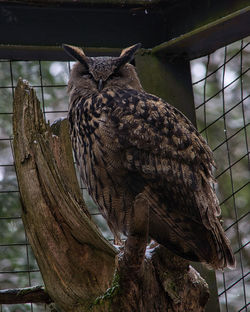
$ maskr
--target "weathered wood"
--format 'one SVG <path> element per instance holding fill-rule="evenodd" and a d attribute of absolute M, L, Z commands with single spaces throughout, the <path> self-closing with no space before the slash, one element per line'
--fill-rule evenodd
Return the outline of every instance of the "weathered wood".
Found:
<path fill-rule="evenodd" d="M 54 5 L 54 4 L 58 5 L 69 4 L 74 6 L 78 6 L 80 4 L 88 6 L 93 6 L 93 5 L 102 7 L 109 5 L 122 8 L 125 6 L 148 6 L 150 7 L 157 4 L 160 4 L 165 1 L 166 2 L 170 2 L 173 0 L 149 0 L 151 1 L 145 0 L 126 0 L 126 2 L 124 2 L 124 0 L 73 0 L 29 0 L 31 1 L 23 0 L 12 0 L 8 2 L 22 4 L 26 4 L 32 6 L 36 5 L 43 6 Z M 0 0 L 0 4 L 2 2 L 6 2 L 6 0 Z"/>
<path fill-rule="evenodd" d="M 44 303 L 48 304 L 52 302 L 52 301 L 49 295 L 45 292 L 44 287 L 40 286 L 33 286 L 35 287 L 18 288 L 14 289 L 10 289 L 0 290 L 0 300 L 1 304 L 6 304 L 25 303 L 27 302 L 32 303 Z"/>
<path fill-rule="evenodd" d="M 206 24 L 200 27 L 198 27 L 188 32 L 161 44 L 156 46 L 152 49 L 152 53 L 166 57 L 178 58 L 181 57 L 190 60 L 204 56 L 213 52 L 218 49 L 223 47 L 231 43 L 249 36 L 250 32 L 250 5 L 243 8 L 228 15 L 226 15 L 212 22 Z"/>
<path fill-rule="evenodd" d="M 141 41 L 143 48 L 151 48 L 163 44 L 164 53 L 179 56 L 183 54 L 190 58 L 198 57 L 211 52 L 218 48 L 249 35 L 249 0 L 222 0 L 218 1 L 212 0 L 199 1 L 195 0 L 125 0 L 86 0 L 68 1 L 55 0 L 51 1 L 45 0 L 34 0 L 30 1 L 20 0 L 6 1 L 0 1 L 1 8 L 0 13 L 1 27 L 0 42 L 6 46 L 0 46 L 0 58 L 28 59 L 45 60 L 52 59 L 57 60 L 65 60 L 65 53 L 51 49 L 45 50 L 49 46 L 60 46 L 64 43 L 87 47 L 96 47 L 123 48 Z M 23 46 L 43 46 L 43 53 L 39 52 L 32 55 L 29 50 L 26 54 L 22 48 L 18 52 L 15 47 L 8 48 L 9 44 Z"/>
<path fill-rule="evenodd" d="M 53 300 L 61 306 L 63 311 L 78 311 L 75 306 L 86 306 L 109 287 L 114 273 L 116 250 L 102 236 L 92 221 L 88 217 L 83 201 L 79 195 L 81 191 L 73 192 L 71 187 L 77 183 L 71 180 L 63 179 L 63 177 L 75 176 L 75 170 L 65 162 L 65 150 L 59 145 L 60 141 L 57 137 L 52 135 L 50 128 L 44 122 L 39 103 L 33 91 L 25 82 L 19 81 L 15 94 L 13 123 L 14 129 L 14 143 L 15 161 L 23 207 L 22 219 L 45 283 L 46 289 Z M 72 158 L 71 147 L 66 153 Z M 60 139 L 69 140 L 67 135 Z"/>
<path fill-rule="evenodd" d="M 91 311 L 95 312 L 120 311 L 127 312 L 131 311 L 146 312 L 162 311 L 175 312 L 203 312 L 209 295 L 206 283 L 193 268 L 189 266 L 188 262 L 173 254 L 165 248 L 154 243 L 147 247 L 149 214 L 147 200 L 143 197 L 143 193 L 137 196 L 132 210 L 133 216 L 133 221 L 130 225 L 128 238 L 118 257 L 116 249 L 104 239 L 90 217 L 81 195 L 75 174 L 69 137 L 67 120 L 58 122 L 50 127 L 44 122 L 39 103 L 32 88 L 27 83 L 20 80 L 15 92 L 13 126 L 14 124 L 14 145 L 15 161 L 23 209 L 22 217 L 29 241 L 37 260 L 45 285 L 46 292 L 49 296 L 59 307 L 61 311 L 74 312 Z"/>

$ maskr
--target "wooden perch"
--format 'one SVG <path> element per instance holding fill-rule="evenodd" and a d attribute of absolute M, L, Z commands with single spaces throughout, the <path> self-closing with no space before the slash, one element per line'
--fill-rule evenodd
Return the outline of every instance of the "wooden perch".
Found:
<path fill-rule="evenodd" d="M 77 183 L 67 128 L 67 120 L 63 121 L 59 131 L 59 136 L 53 135 L 51 128 L 45 124 L 38 100 L 35 95 L 34 90 L 29 87 L 27 83 L 20 80 L 15 92 L 13 125 L 14 129 L 14 145 L 15 161 L 23 209 L 22 219 L 31 245 L 40 268 L 47 291 L 53 300 L 66 311 L 77 311 L 76 304 L 88 307 L 90 303 L 110 286 L 115 268 L 115 256 L 117 252 L 114 247 L 105 240 L 89 217 Z M 62 139 L 69 142 L 61 144 Z"/>
<path fill-rule="evenodd" d="M 68 131 L 67 119 L 50 126 L 46 124 L 34 91 L 25 81 L 19 80 L 15 93 L 13 122 L 14 130 L 14 147 L 15 161 L 23 209 L 22 217 L 25 228 L 43 278 L 47 294 L 59 307 L 61 311 L 69 312 L 88 311 L 98 312 L 115 311 L 127 311 L 150 312 L 159 311 L 180 312 L 189 311 L 202 312 L 208 299 L 208 289 L 206 283 L 194 269 L 189 266 L 188 262 L 173 254 L 165 248 L 154 243 L 147 247 L 149 214 L 148 204 L 142 193 L 138 195 L 134 203 L 133 216 L 133 221 L 130 225 L 128 238 L 119 255 L 117 251 L 102 235 L 91 219 L 82 197 L 76 178 Z M 4 301 L 4 293 L 0 294 L 0 303 Z"/>
<path fill-rule="evenodd" d="M 45 292 L 44 287 L 40 286 L 36 286 L 32 287 L 22 288 L 12 289 L 0 290 L 0 303 L 3 304 L 8 304 L 25 303 L 29 302 L 30 303 L 44 303 L 48 304 L 52 302 L 52 301 L 49 295 Z"/>

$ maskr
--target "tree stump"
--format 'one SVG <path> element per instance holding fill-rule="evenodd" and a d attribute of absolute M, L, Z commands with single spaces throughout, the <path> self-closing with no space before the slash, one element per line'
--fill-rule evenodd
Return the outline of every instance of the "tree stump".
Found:
<path fill-rule="evenodd" d="M 207 284 L 187 261 L 175 255 L 162 246 L 153 242 L 147 247 L 149 214 L 147 202 L 143 194 L 137 197 L 134 204 L 134 222 L 130 226 L 129 235 L 125 244 L 119 251 L 104 238 L 92 220 L 82 197 L 76 177 L 68 131 L 68 123 L 66 119 L 58 122 L 50 126 L 46 124 L 34 91 L 25 81 L 19 80 L 15 93 L 13 125 L 14 129 L 14 146 L 15 162 L 23 208 L 22 217 L 25 228 L 43 278 L 47 295 L 39 297 L 56 303 L 60 310 L 66 312 L 91 311 L 95 312 L 104 311 L 137 311 L 200 312 L 204 311 L 209 295 Z M 25 302 L 20 292 L 11 303 Z M 5 299 L 9 302 L 5 293 L 0 293 L 0 304 Z M 30 295 L 29 302 L 37 302 Z"/>

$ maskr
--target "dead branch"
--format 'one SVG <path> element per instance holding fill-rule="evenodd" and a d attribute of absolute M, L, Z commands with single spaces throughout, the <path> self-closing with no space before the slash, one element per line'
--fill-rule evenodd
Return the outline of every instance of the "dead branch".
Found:
<path fill-rule="evenodd" d="M 49 295 L 45 292 L 44 287 L 40 286 L 33 286 L 35 287 L 18 288 L 14 289 L 10 289 L 0 290 L 0 303 L 3 304 L 10 304 L 25 303 L 29 302 L 30 303 L 44 303 L 48 304 L 52 302 L 52 301 Z"/>

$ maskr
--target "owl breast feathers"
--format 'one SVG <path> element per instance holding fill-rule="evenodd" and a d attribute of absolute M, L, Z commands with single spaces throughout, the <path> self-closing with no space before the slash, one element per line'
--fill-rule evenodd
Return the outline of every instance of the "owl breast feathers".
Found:
<path fill-rule="evenodd" d="M 235 266 L 235 261 L 229 242 L 219 222 L 220 210 L 217 198 L 212 186 L 213 179 L 212 170 L 214 163 L 210 148 L 188 119 L 178 110 L 161 99 L 144 91 L 133 66 L 129 63 L 140 45 L 136 45 L 123 50 L 120 57 L 87 57 L 81 49 L 64 44 L 65 50 L 78 61 L 71 72 L 68 88 L 70 98 L 69 117 L 72 145 L 81 176 L 90 194 L 96 203 L 116 238 L 122 233 L 126 235 L 133 216 L 133 205 L 136 197 L 140 194 L 147 200 L 149 207 L 149 236 L 180 256 L 189 260 L 202 262 L 215 269 Z"/>

